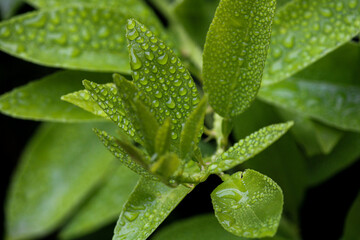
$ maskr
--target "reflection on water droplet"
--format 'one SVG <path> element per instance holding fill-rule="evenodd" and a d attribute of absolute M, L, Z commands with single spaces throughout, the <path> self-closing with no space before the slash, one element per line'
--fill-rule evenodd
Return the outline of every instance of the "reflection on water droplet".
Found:
<path fill-rule="evenodd" d="M 136 23 L 133 19 L 129 19 L 127 23 L 127 29 L 131 30 L 134 29 L 135 25 L 136 27 Z"/>
<path fill-rule="evenodd" d="M 174 101 L 170 96 L 169 99 L 166 103 L 166 106 L 171 109 L 174 109 L 176 105 Z"/>
<path fill-rule="evenodd" d="M 157 62 L 162 65 L 165 65 L 167 63 L 168 59 L 168 55 L 165 53 L 157 58 Z"/>

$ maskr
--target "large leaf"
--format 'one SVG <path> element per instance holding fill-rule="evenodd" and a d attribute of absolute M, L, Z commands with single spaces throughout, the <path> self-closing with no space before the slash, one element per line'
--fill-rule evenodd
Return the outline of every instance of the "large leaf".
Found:
<path fill-rule="evenodd" d="M 323 82 L 302 80 L 298 79 L 290 79 L 285 81 L 284 81 L 261 89 L 259 96 L 264 100 L 275 105 L 301 113 L 305 116 L 309 116 L 328 124 L 345 130 L 360 131 L 360 87 L 354 86 L 344 86 L 342 85 Z"/>
<path fill-rule="evenodd" d="M 124 167 L 117 164 L 109 174 L 108 178 L 104 181 L 94 194 L 80 209 L 73 218 L 72 218 L 61 232 L 60 237 L 64 239 L 68 239 L 77 237 L 95 231 L 101 227 L 116 220 L 120 213 L 123 206 L 137 182 L 139 178 L 137 175 L 128 170 Z"/>
<path fill-rule="evenodd" d="M 240 164 L 253 157 L 265 149 L 277 140 L 288 131 L 288 129 L 293 125 L 292 121 L 287 123 L 271 125 L 263 128 L 241 140 L 218 157 L 209 165 L 208 170 L 211 173 L 216 173 L 228 170 Z"/>
<path fill-rule="evenodd" d="M 91 130 L 91 127 L 95 126 L 103 128 L 109 128 L 109 124 L 46 124 L 41 127 L 27 147 L 20 160 L 20 164 L 15 173 L 6 203 L 7 235 L 9 239 L 22 239 L 33 238 L 47 234 L 61 224 L 66 218 L 84 198 L 95 185 L 99 182 L 110 165 L 112 158 L 111 154 L 100 144 L 97 138 Z"/>
<path fill-rule="evenodd" d="M 81 86 L 81 82 L 84 78 L 95 79 L 104 82 L 112 80 L 109 74 L 91 73 L 87 72 L 69 71 L 64 71 L 53 74 L 37 81 L 32 82 L 24 86 L 15 89 L 10 92 L 5 94 L 0 97 L 0 111 L 5 114 L 18 118 L 37 120 L 41 120 L 63 122 L 76 122 L 94 120 L 101 120 L 101 118 L 85 111 L 73 105 L 60 100 L 61 96 L 65 94 L 82 88 Z"/>
<path fill-rule="evenodd" d="M 294 0 L 287 4 L 278 11 L 274 20 L 272 37 L 269 55 L 264 72 L 264 84 L 269 84 L 283 80 L 309 65 L 348 41 L 360 31 L 360 2 L 357 0 L 345 0 L 341 1 L 331 0 L 321 0 L 317 1 L 309 0 Z"/>
<path fill-rule="evenodd" d="M 149 24 L 155 32 L 161 29 L 160 24 L 151 12 L 136 11 L 132 11 L 123 6 L 115 8 L 109 8 L 105 6 L 95 5 L 74 5 L 61 8 L 49 9 L 29 13 L 1 23 L 0 26 L 0 49 L 10 54 L 42 65 L 75 69 L 83 69 L 101 71 L 110 71 L 129 72 L 129 65 L 128 54 L 126 50 L 125 30 L 126 20 L 131 17 L 136 16 Z"/>
<path fill-rule="evenodd" d="M 341 240 L 359 240 L 360 238 L 360 231 L 359 227 L 360 217 L 360 193 L 359 193 L 354 202 L 347 216 L 345 224 L 344 232 L 342 237 Z"/>
<path fill-rule="evenodd" d="M 306 184 L 306 171 L 305 160 L 301 152 L 297 147 L 296 143 L 291 137 L 291 135 L 287 134 L 279 139 L 279 140 L 249 161 L 244 163 L 245 167 L 254 169 L 270 177 L 280 185 L 283 191 L 285 200 L 284 207 L 285 213 L 289 215 L 294 222 L 297 222 L 298 218 L 298 211 L 303 198 Z M 244 113 L 235 119 L 234 120 L 234 134 L 235 140 L 243 139 L 247 135 L 265 125 L 273 124 L 282 120 L 276 113 L 274 108 L 264 103 L 257 101 Z"/>
<path fill-rule="evenodd" d="M 222 0 L 217 8 L 214 19 L 210 27 L 206 40 L 203 57 L 203 67 L 204 89 L 209 95 L 209 102 L 217 113 L 224 117 L 236 116 L 245 110 L 254 99 L 261 84 L 262 74 L 270 41 L 272 19 L 273 19 L 275 8 L 275 0 L 242 0 L 238 1 L 230 0 Z"/>
<path fill-rule="evenodd" d="M 196 105 L 199 101 L 198 93 L 194 82 L 191 76 L 174 52 L 159 39 L 149 30 L 143 25 L 135 20 L 131 19 L 127 25 L 127 32 L 128 46 L 130 54 L 130 62 L 134 84 L 141 90 L 147 94 L 151 100 L 151 109 L 161 125 L 166 118 L 171 118 L 172 128 L 171 138 L 173 142 L 178 142 L 180 138 L 180 134 L 182 126 Z"/>
<path fill-rule="evenodd" d="M 283 196 L 281 188 L 272 180 L 268 177 L 261 174 L 253 170 L 246 170 L 243 172 L 238 172 L 234 174 L 228 179 L 221 184 L 212 192 L 211 196 L 216 216 L 222 226 L 228 231 L 238 236 L 251 238 L 260 237 L 269 237 L 274 236 L 278 228 L 281 216 L 283 204 Z"/>
<path fill-rule="evenodd" d="M 360 150 L 358 146 L 360 146 L 360 133 L 346 133 L 343 137 L 338 144 L 329 155 L 324 155 L 316 156 L 310 160 L 308 166 L 308 183 L 311 185 L 316 185 L 324 181 L 338 172 L 346 168 L 359 159 L 360 155 Z"/>
<path fill-rule="evenodd" d="M 117 223 L 114 233 L 113 240 L 122 240 L 124 239 L 129 240 L 146 239 L 160 224 L 178 204 L 192 189 L 180 185 L 175 188 L 171 188 L 160 182 L 151 181 L 141 178 L 139 181 L 137 186 L 131 195 L 124 207 Z"/>

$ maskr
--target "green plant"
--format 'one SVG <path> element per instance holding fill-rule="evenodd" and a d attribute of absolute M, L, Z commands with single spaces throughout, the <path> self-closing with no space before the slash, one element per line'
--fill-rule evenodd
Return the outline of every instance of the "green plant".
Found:
<path fill-rule="evenodd" d="M 169 28 L 165 29 L 150 7 L 142 1 L 125 0 L 89 1 L 28 0 L 27 2 L 40 9 L 0 23 L 0 49 L 23 59 L 47 66 L 81 70 L 61 71 L 2 95 L 0 99 L 0 111 L 13 117 L 61 123 L 45 123 L 38 131 L 25 150 L 9 191 L 6 209 L 7 239 L 28 239 L 45 235 L 57 228 L 71 214 L 76 212 L 60 233 L 60 238 L 68 239 L 84 235 L 112 221 L 120 213 L 113 239 L 147 239 L 188 193 L 214 173 L 224 181 L 211 194 L 215 215 L 225 232 L 215 224 L 212 214 L 197 217 L 168 229 L 155 235 L 153 239 L 168 239 L 182 229 L 191 228 L 182 238 L 194 239 L 202 225 L 207 224 L 215 239 L 250 238 L 298 239 L 299 208 L 306 188 L 319 183 L 356 160 L 360 155 L 359 149 L 355 149 L 360 141 L 360 89 L 356 80 L 360 51 L 359 46 L 350 40 L 360 32 L 360 0 L 307 0 L 279 1 L 271 0 L 193 0 L 175 1 L 153 0 L 152 4 L 169 20 Z M 358 230 L 352 226 L 358 222 L 357 210 L 351 210 L 343 239 L 351 239 Z M 287 135 L 263 154 L 259 154 L 291 129 L 292 136 Z M 74 208 L 88 198 L 79 211 Z M 93 136 L 92 129 L 108 150 Z M 344 61 L 340 64 L 334 61 L 340 56 Z M 194 14 L 199 18 L 195 23 L 191 19 Z M 105 72 L 120 72 L 112 75 Z M 90 195 L 97 185 L 97 191 Z"/>

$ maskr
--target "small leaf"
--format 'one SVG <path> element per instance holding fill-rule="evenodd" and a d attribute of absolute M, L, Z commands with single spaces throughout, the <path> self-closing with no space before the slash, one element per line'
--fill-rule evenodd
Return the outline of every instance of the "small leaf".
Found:
<path fill-rule="evenodd" d="M 262 88 L 259 95 L 263 100 L 278 106 L 295 111 L 305 116 L 312 117 L 329 125 L 337 127 L 345 130 L 360 131 L 360 113 L 359 109 L 360 101 L 360 87 L 354 86 L 344 86 L 342 85 L 316 81 L 311 81 L 296 79 L 291 79 Z"/>
<path fill-rule="evenodd" d="M 204 89 L 209 95 L 209 102 L 217 113 L 226 118 L 240 114 L 247 108 L 254 99 L 261 84 L 262 74 L 270 41 L 272 19 L 275 11 L 275 0 L 222 0 L 217 8 L 214 19 L 208 32 L 204 49 L 203 62 Z"/>
<path fill-rule="evenodd" d="M 184 123 L 196 105 L 199 101 L 198 93 L 194 82 L 190 74 L 172 50 L 168 47 L 143 25 L 135 20 L 130 19 L 126 27 L 127 31 L 128 46 L 130 54 L 130 63 L 132 71 L 133 81 L 137 88 L 148 95 L 151 104 L 150 108 L 161 125 L 167 118 L 171 119 L 172 126 L 171 139 L 173 143 L 178 143 L 181 130 Z"/>
<path fill-rule="evenodd" d="M 119 128 L 123 130 L 125 133 L 139 143 L 141 138 L 127 115 L 124 105 L 122 101 L 119 97 L 117 88 L 113 85 L 108 85 L 104 84 L 102 85 L 85 80 L 84 79 L 83 84 L 86 89 L 90 94 L 91 97 L 100 107 L 108 116 L 111 120 L 117 124 Z"/>
<path fill-rule="evenodd" d="M 126 201 L 136 184 L 139 178 L 138 175 L 127 169 L 123 166 L 119 166 L 119 164 L 114 164 L 106 179 L 97 190 L 79 210 L 73 218 L 66 224 L 64 229 L 60 233 L 60 239 L 72 239 L 93 232 L 102 227 L 116 220 L 120 213 L 123 205 Z"/>
<path fill-rule="evenodd" d="M 276 183 L 268 177 L 253 170 L 246 170 L 243 172 L 238 172 L 234 174 L 227 180 L 222 183 L 212 192 L 211 196 L 216 216 L 222 226 L 228 231 L 238 236 L 250 238 L 263 237 L 270 237 L 274 236 L 278 228 L 281 216 L 283 204 L 283 196 L 282 191 Z"/>
<path fill-rule="evenodd" d="M 0 23 L 0 49 L 10 54 L 32 62 L 48 66 L 98 71 L 125 72 L 130 72 L 129 65 L 128 54 L 126 50 L 125 31 L 124 26 L 128 18 L 132 16 L 138 17 L 152 26 L 154 31 L 161 31 L 162 28 L 159 22 L 150 11 L 144 12 L 130 11 L 123 6 L 114 8 L 110 8 L 106 6 L 84 4 L 44 10 L 28 13 L 11 19 L 11 20 Z"/>
<path fill-rule="evenodd" d="M 171 121 L 170 119 L 166 119 L 163 124 L 163 125 L 159 127 L 156 135 L 155 142 L 155 149 L 156 153 L 160 156 L 164 154 L 170 150 L 171 134 Z"/>
<path fill-rule="evenodd" d="M 86 112 L 68 103 L 66 103 L 60 100 L 61 96 L 69 92 L 72 92 L 81 89 L 81 80 L 85 77 L 92 79 L 100 79 L 104 82 L 109 81 L 109 74 L 92 73 L 75 71 L 62 71 L 48 76 L 40 80 L 34 81 L 28 84 L 15 89 L 10 92 L 5 94 L 0 97 L 0 111 L 5 114 L 18 118 L 35 120 L 39 120 L 61 122 L 78 122 L 94 120 L 102 120 L 102 118 Z"/>
<path fill-rule="evenodd" d="M 79 205 L 104 176 L 108 169 L 113 158 L 109 152 L 102 147 L 95 135 L 91 132 L 91 127 L 95 126 L 108 129 L 114 129 L 108 124 L 46 124 L 41 126 L 23 153 L 18 167 L 15 173 L 6 202 L 6 222 L 7 238 L 12 239 L 28 239 L 37 238 L 47 234 L 59 227 L 75 207 Z"/>
<path fill-rule="evenodd" d="M 151 172 L 164 178 L 166 182 L 168 178 L 174 174 L 180 165 L 180 160 L 176 154 L 174 153 L 166 153 L 158 158 L 152 165 L 151 168 Z"/>
<path fill-rule="evenodd" d="M 351 207 L 346 219 L 344 231 L 343 235 L 341 239 L 342 240 L 358 240 L 360 235 L 359 223 L 360 221 L 360 193 L 359 193 Z"/>
<path fill-rule="evenodd" d="M 125 239 L 129 240 L 146 239 L 160 224 L 180 202 L 192 189 L 180 185 L 176 188 L 172 188 L 167 186 L 161 182 L 150 181 L 141 177 L 138 183 L 127 202 L 124 206 L 116 226 L 113 239 L 116 240 Z"/>
<path fill-rule="evenodd" d="M 360 32 L 360 13 L 359 15 L 360 3 L 356 0 L 333 1 L 333 0 L 316 1 L 308 0 L 294 0 L 287 4 L 278 11 L 275 17 L 272 32 L 272 37 L 269 56 L 266 63 L 263 81 L 265 85 L 274 83 L 283 80 L 299 71 L 340 46 L 346 43 L 353 37 Z M 336 25 L 334 22 L 336 18 Z"/>
<path fill-rule="evenodd" d="M 204 119 L 207 106 L 207 96 L 204 96 L 198 105 L 190 115 L 186 121 L 181 133 L 180 144 L 180 159 L 184 159 L 194 151 L 195 147 L 197 147 L 199 142 L 199 138 L 201 137 L 204 123 Z"/>
<path fill-rule="evenodd" d="M 241 140 L 218 157 L 209 165 L 208 170 L 211 173 L 216 173 L 228 170 L 240 164 L 253 157 L 257 154 L 265 149 L 270 145 L 277 140 L 288 131 L 293 124 L 293 122 L 289 122 L 285 123 L 279 124 L 274 124 L 263 128 Z"/>
<path fill-rule="evenodd" d="M 142 152 L 130 144 L 125 142 L 126 141 L 121 141 L 110 135 L 104 131 L 99 131 L 101 130 L 93 129 L 103 143 L 107 148 L 115 157 L 119 159 L 121 163 L 122 163 L 130 169 L 138 174 L 147 178 L 155 180 L 157 178 L 150 174 L 147 170 L 147 162 L 146 158 Z M 128 155 L 129 155 L 133 158 L 131 160 Z"/>
<path fill-rule="evenodd" d="M 70 93 L 69 93 L 65 95 L 61 96 L 61 100 L 71 103 L 87 111 L 103 118 L 109 118 L 108 116 L 101 108 L 90 96 L 90 92 L 86 90 L 82 90 Z M 113 87 L 113 83 L 109 83 L 107 84 L 106 84 L 109 88 Z"/>

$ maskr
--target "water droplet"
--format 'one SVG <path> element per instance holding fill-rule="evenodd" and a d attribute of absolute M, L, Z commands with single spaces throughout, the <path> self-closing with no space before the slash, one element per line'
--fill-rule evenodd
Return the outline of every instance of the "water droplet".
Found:
<path fill-rule="evenodd" d="M 295 37 L 292 35 L 288 35 L 284 40 L 283 44 L 284 44 L 285 47 L 290 48 L 294 47 Z"/>
<path fill-rule="evenodd" d="M 178 137 L 177 133 L 173 132 L 171 132 L 171 138 L 174 140 L 176 140 Z"/>
<path fill-rule="evenodd" d="M 27 19 L 24 23 L 28 26 L 39 28 L 41 28 L 45 26 L 47 19 L 46 15 L 44 14 L 38 14 L 36 15 L 32 18 Z"/>
<path fill-rule="evenodd" d="M 165 65 L 167 63 L 168 59 L 168 55 L 165 53 L 157 58 L 157 62 L 162 65 Z"/>
<path fill-rule="evenodd" d="M 103 26 L 99 29 L 98 34 L 98 36 L 101 38 L 105 38 L 109 36 L 110 35 L 110 31 L 108 27 L 104 26 Z"/>
<path fill-rule="evenodd" d="M 173 109 L 177 106 L 176 105 L 172 98 L 170 96 L 167 102 L 166 101 L 166 106 L 171 109 Z"/>
<path fill-rule="evenodd" d="M 69 55 L 72 57 L 76 57 L 80 55 L 81 53 L 80 49 L 75 47 L 73 47 L 69 49 Z"/>
<path fill-rule="evenodd" d="M 125 211 L 124 214 L 125 218 L 129 221 L 131 222 L 133 221 L 138 217 L 139 213 L 137 212 Z"/>
<path fill-rule="evenodd" d="M 330 9 L 326 8 L 321 8 L 320 11 L 321 15 L 325 17 L 331 17 L 332 15 L 332 11 Z"/>
<path fill-rule="evenodd" d="M 16 52 L 19 54 L 24 53 L 26 51 L 26 47 L 24 45 L 20 44 L 18 44 L 16 48 Z"/>
<path fill-rule="evenodd" d="M 11 32 L 9 28 L 5 26 L 1 28 L 0 31 L 0 36 L 3 37 L 7 38 L 8 37 L 11 35 Z"/>
<path fill-rule="evenodd" d="M 146 51 L 144 54 L 146 58 L 147 59 L 151 61 L 154 59 L 154 54 L 152 52 Z"/>
<path fill-rule="evenodd" d="M 348 4 L 349 7 L 354 9 L 355 8 L 357 7 L 358 1 L 359 0 L 350 0 Z"/>
<path fill-rule="evenodd" d="M 127 35 L 128 39 L 132 41 L 132 40 L 136 39 L 139 35 L 139 34 L 136 29 L 135 27 L 134 29 L 131 29 L 133 30 L 127 32 Z"/>
<path fill-rule="evenodd" d="M 127 23 L 127 28 L 130 30 L 135 28 L 136 24 L 135 20 L 131 19 L 129 19 Z"/>
<path fill-rule="evenodd" d="M 161 98 L 162 96 L 162 92 L 158 90 L 157 90 L 154 95 L 156 96 L 154 97 Z"/>
<path fill-rule="evenodd" d="M 132 48 L 130 48 L 130 63 L 133 70 L 136 70 L 141 68 L 142 66 L 142 64 L 140 60 L 134 51 L 134 49 Z"/>

